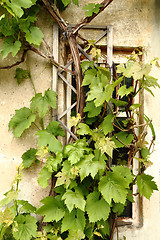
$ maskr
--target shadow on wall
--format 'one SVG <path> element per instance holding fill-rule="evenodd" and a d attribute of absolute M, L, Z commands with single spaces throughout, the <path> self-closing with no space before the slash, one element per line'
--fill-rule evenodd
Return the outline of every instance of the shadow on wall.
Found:
<path fill-rule="evenodd" d="M 160 0 L 155 0 L 155 15 L 156 25 L 159 25 L 160 28 Z"/>

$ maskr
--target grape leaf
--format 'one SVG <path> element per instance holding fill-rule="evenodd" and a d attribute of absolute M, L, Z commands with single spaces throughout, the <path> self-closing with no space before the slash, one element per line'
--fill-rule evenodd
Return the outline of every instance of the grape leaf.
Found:
<path fill-rule="evenodd" d="M 114 213 L 118 213 L 118 215 L 121 215 L 123 213 L 125 205 L 120 203 L 115 203 L 112 209 L 112 210 Z"/>
<path fill-rule="evenodd" d="M 69 122 L 69 127 L 71 128 L 73 126 L 78 126 L 76 125 L 80 122 L 81 118 L 80 114 L 78 113 L 76 117 L 74 116 L 69 119 L 68 124 Z"/>
<path fill-rule="evenodd" d="M 55 153 L 60 152 L 62 152 L 62 144 L 59 140 L 58 141 L 54 135 L 49 133 L 45 130 L 41 130 L 39 131 L 35 134 L 39 136 L 38 141 L 38 145 L 39 147 L 44 146 L 48 146 L 48 150 Z"/>
<path fill-rule="evenodd" d="M 132 86 L 128 88 L 126 88 L 126 85 L 124 85 L 120 87 L 118 91 L 118 94 L 122 97 L 126 95 L 128 95 L 135 90 L 133 88 Z"/>
<path fill-rule="evenodd" d="M 7 10 L 9 10 L 8 7 L 13 11 L 13 13 L 10 11 L 8 12 L 12 13 L 13 17 L 14 15 L 14 13 L 17 17 L 21 18 L 24 12 L 22 8 L 29 8 L 33 5 L 34 5 L 36 1 L 34 0 L 33 1 L 29 0 L 25 1 L 19 0 L 4 0 L 4 1 L 7 5 Z"/>
<path fill-rule="evenodd" d="M 57 179 L 55 187 L 56 185 L 56 187 L 64 184 L 65 184 L 67 188 L 68 188 L 71 182 L 71 179 L 73 179 L 73 175 L 71 173 L 71 167 L 70 163 L 66 160 L 67 161 L 64 161 L 62 170 L 56 174 Z"/>
<path fill-rule="evenodd" d="M 20 209 L 18 210 L 22 213 L 34 213 L 36 210 L 37 209 L 28 202 L 29 201 L 21 200 L 17 200 L 18 205 L 20 206 L 21 205 Z"/>
<path fill-rule="evenodd" d="M 52 172 L 49 172 L 47 168 L 45 167 L 44 166 L 39 174 L 38 181 L 39 185 L 43 188 L 46 188 L 48 185 L 48 181 L 50 178 L 52 174 Z"/>
<path fill-rule="evenodd" d="M 107 83 L 109 83 L 111 79 L 111 75 L 109 69 L 104 67 L 98 67 L 98 72 L 100 75 L 100 79 L 104 87 L 107 85 L 109 84 Z M 114 84 L 115 86 L 115 81 Z"/>
<path fill-rule="evenodd" d="M 62 0 L 62 1 L 64 5 L 64 7 L 65 7 L 71 3 L 71 0 Z"/>
<path fill-rule="evenodd" d="M 42 216 L 46 216 L 44 218 L 44 222 L 48 222 L 55 221 L 57 222 L 63 218 L 65 214 L 65 210 L 64 205 L 63 205 L 61 200 L 60 200 L 59 196 L 57 196 L 54 198 L 51 196 L 49 196 L 40 201 L 44 204 L 44 205 L 39 208 L 36 212 Z"/>
<path fill-rule="evenodd" d="M 90 69 L 86 70 L 85 75 L 83 79 L 82 86 L 90 85 L 90 83 L 92 87 L 93 86 L 97 85 L 97 73 L 96 69 L 92 68 L 94 69 Z"/>
<path fill-rule="evenodd" d="M 108 102 L 110 99 L 112 95 L 114 88 L 112 84 L 106 86 L 104 90 L 103 85 L 102 83 L 98 83 L 97 85 L 91 87 L 86 101 L 90 101 L 94 100 L 95 106 L 98 107 L 104 103 L 106 101 Z"/>
<path fill-rule="evenodd" d="M 23 79 L 26 79 L 30 77 L 30 72 L 27 70 L 25 70 L 21 68 L 16 68 L 16 72 L 15 77 L 17 79 L 17 83 L 20 84 Z"/>
<path fill-rule="evenodd" d="M 111 98 L 111 102 L 117 106 L 120 107 L 127 105 L 127 102 L 123 101 L 116 99 L 118 100 Z"/>
<path fill-rule="evenodd" d="M 93 101 L 90 102 L 88 102 L 85 107 L 84 110 L 84 112 L 88 112 L 88 115 L 86 115 L 90 118 L 94 117 L 100 114 L 102 107 L 103 106 L 95 107 L 95 105 Z"/>
<path fill-rule="evenodd" d="M 92 222 L 96 222 L 102 219 L 105 220 L 107 220 L 109 215 L 110 209 L 110 208 L 109 204 L 105 201 L 103 197 L 100 198 L 100 193 L 99 193 L 96 191 L 95 191 L 91 193 L 87 196 L 86 206 L 86 210 L 89 217 L 89 221 Z"/>
<path fill-rule="evenodd" d="M 114 130 L 113 125 L 112 123 L 114 119 L 114 115 L 110 114 L 108 114 L 104 119 L 104 120 L 101 125 L 101 129 L 102 128 L 105 135 L 109 134 L 108 133 L 113 131 Z"/>
<path fill-rule="evenodd" d="M 6 58 L 9 53 L 11 53 L 14 58 L 16 54 L 17 54 L 21 47 L 21 42 L 17 40 L 17 41 L 14 42 L 13 38 L 11 37 L 7 37 L 6 39 L 5 37 L 1 50 L 1 54 L 3 59 Z"/>
<path fill-rule="evenodd" d="M 68 160 L 72 165 L 80 161 L 84 156 L 84 154 L 89 152 L 90 150 L 91 149 L 87 148 L 87 142 L 84 140 L 77 140 L 75 143 L 66 145 L 64 148 L 64 157 L 68 157 Z"/>
<path fill-rule="evenodd" d="M 26 35 L 25 35 L 27 42 L 29 42 L 31 45 L 32 43 L 36 46 L 40 46 L 40 45 L 42 41 L 44 36 L 42 32 L 39 28 L 40 27 L 35 26 L 31 26 L 26 32 L 25 30 Z"/>
<path fill-rule="evenodd" d="M 62 161 L 63 157 L 62 153 L 59 152 L 55 155 L 57 156 L 50 156 L 47 160 L 46 164 L 46 168 L 47 168 L 49 172 L 57 171 L 58 167 L 58 165 L 60 165 Z"/>
<path fill-rule="evenodd" d="M 89 4 L 83 7 L 83 8 L 81 9 L 86 10 L 85 15 L 86 17 L 90 17 L 91 16 L 95 13 L 97 14 L 99 12 L 100 8 L 102 5 L 101 4 L 89 3 Z"/>
<path fill-rule="evenodd" d="M 59 126 L 61 124 L 59 122 L 55 121 L 51 121 L 47 127 L 46 129 L 47 131 L 48 132 L 54 135 L 55 137 L 60 136 L 64 137 L 65 135 L 65 133 L 63 129 Z"/>
<path fill-rule="evenodd" d="M 141 104 L 132 104 L 129 108 L 130 110 L 134 110 L 141 107 Z"/>
<path fill-rule="evenodd" d="M 137 183 L 140 195 L 140 196 L 144 195 L 147 199 L 151 199 L 150 198 L 153 192 L 153 190 L 158 190 L 158 188 L 156 184 L 153 180 L 153 177 L 151 175 L 143 174 L 138 176 L 137 177 Z"/>
<path fill-rule="evenodd" d="M 117 141 L 115 137 L 112 137 L 112 139 L 115 143 L 116 147 L 119 148 L 123 147 L 125 146 L 121 143 L 123 143 L 128 146 L 130 145 L 134 138 L 133 134 L 129 134 L 126 132 L 120 132 L 116 134 L 115 133 L 116 137 L 122 142 L 119 142 L 118 139 Z"/>
<path fill-rule="evenodd" d="M 79 172 L 81 180 L 82 182 L 83 180 L 83 179 L 91 174 L 91 175 L 94 180 L 95 175 L 100 171 L 104 172 L 105 168 L 106 168 L 106 164 L 104 160 L 106 159 L 105 154 L 101 155 L 101 152 L 99 150 L 95 150 L 95 158 L 93 154 L 86 155 L 85 158 L 78 163 Z"/>
<path fill-rule="evenodd" d="M 111 168 L 113 171 L 113 172 L 117 172 L 118 173 L 123 177 L 124 177 L 124 178 L 128 184 L 128 187 L 131 182 L 132 184 L 133 179 L 133 175 L 131 171 L 128 167 L 122 166 L 115 166 Z"/>
<path fill-rule="evenodd" d="M 15 111 L 16 112 L 14 116 L 11 119 L 9 123 L 9 130 L 13 129 L 13 133 L 16 138 L 17 136 L 17 138 L 21 136 L 24 131 L 24 130 L 28 129 L 31 125 L 31 123 L 35 121 L 36 117 L 36 114 L 32 113 L 30 109 L 25 107 Z"/>
<path fill-rule="evenodd" d="M 9 20 L 8 15 L 7 17 L 4 13 L 1 17 L 0 24 L 1 32 L 5 37 L 10 36 L 14 36 L 16 33 L 16 26 L 17 24 L 15 18 L 10 18 Z"/>
<path fill-rule="evenodd" d="M 94 66 L 94 61 L 83 61 L 81 64 L 81 66 L 83 73 L 90 68 L 92 68 L 93 70 Z"/>
<path fill-rule="evenodd" d="M 116 147 L 114 141 L 113 141 L 108 137 L 98 137 L 95 143 L 95 147 L 96 149 L 100 149 L 102 153 L 107 153 L 111 158 L 113 154 L 113 149 Z"/>
<path fill-rule="evenodd" d="M 15 217 L 10 208 L 6 207 L 4 211 L 0 211 L 0 229 L 2 232 L 1 228 L 2 224 L 4 224 L 5 223 L 7 227 L 11 225 L 12 224 Z M 1 236 L 3 236 L 2 234 Z"/>
<path fill-rule="evenodd" d="M 118 66 L 117 67 L 117 73 L 123 73 L 123 75 L 128 78 L 129 78 L 133 77 L 134 79 L 135 80 L 142 79 L 143 75 L 148 75 L 151 70 L 151 65 L 149 64 L 145 64 L 145 65 L 142 63 L 131 61 L 129 61 L 125 64 L 121 64 Z"/>
<path fill-rule="evenodd" d="M 17 199 L 18 195 L 18 192 L 13 190 L 12 188 L 11 191 L 10 189 L 7 193 L 3 194 L 5 195 L 5 199 L 4 197 L 0 202 L 0 207 L 2 207 L 9 204 L 11 202 L 13 202 L 11 201 Z"/>
<path fill-rule="evenodd" d="M 78 126 L 77 134 L 78 133 L 80 135 L 89 135 L 87 134 L 92 135 L 92 131 L 87 124 L 83 123 L 79 123 Z"/>
<path fill-rule="evenodd" d="M 37 111 L 39 115 L 40 119 L 41 117 L 42 119 L 49 110 L 48 106 L 52 107 L 52 108 L 56 109 L 56 95 L 57 95 L 54 91 L 47 89 L 49 90 L 46 90 L 44 95 L 43 97 L 41 93 L 36 94 L 31 100 L 30 109 L 33 111 Z"/>
<path fill-rule="evenodd" d="M 65 239 L 68 240 L 80 240 L 85 238 L 85 236 L 83 232 L 84 231 L 78 230 L 71 229 L 73 230 L 69 230 L 69 234 L 67 238 Z"/>
<path fill-rule="evenodd" d="M 16 217 L 14 223 L 12 230 L 13 236 L 16 240 L 29 240 L 33 237 L 35 238 L 37 234 L 37 220 L 33 217 L 29 215 L 23 216 L 25 215 L 20 215 Z"/>
<path fill-rule="evenodd" d="M 67 189 L 65 193 L 62 197 L 62 200 L 65 200 L 65 203 L 67 207 L 70 212 L 72 211 L 74 207 L 77 208 L 78 208 L 83 211 L 84 211 L 86 202 L 84 199 L 84 197 L 80 189 L 78 187 L 74 189 L 76 190 L 74 191 L 73 191 L 69 189 Z"/>
<path fill-rule="evenodd" d="M 66 213 L 62 221 L 61 230 L 62 233 L 68 230 L 77 230 L 75 231 L 79 230 L 83 231 L 85 226 L 85 219 L 84 212 L 82 212 L 82 211 L 78 209 L 74 209 L 71 213 L 67 212 Z"/>
<path fill-rule="evenodd" d="M 79 6 L 79 0 L 72 0 L 72 1 L 75 5 Z"/>
<path fill-rule="evenodd" d="M 31 148 L 23 154 L 21 158 L 23 159 L 22 165 L 23 163 L 24 168 L 28 168 L 29 167 L 36 161 L 38 161 L 36 157 L 37 149 Z"/>
<path fill-rule="evenodd" d="M 116 172 L 108 172 L 106 176 L 102 177 L 99 183 L 99 190 L 103 196 L 106 201 L 107 201 L 109 205 L 111 204 L 112 200 L 113 199 L 115 203 L 120 203 L 125 204 L 126 199 L 127 195 L 128 192 L 126 188 L 128 188 L 128 184 L 124 178 L 119 174 Z"/>

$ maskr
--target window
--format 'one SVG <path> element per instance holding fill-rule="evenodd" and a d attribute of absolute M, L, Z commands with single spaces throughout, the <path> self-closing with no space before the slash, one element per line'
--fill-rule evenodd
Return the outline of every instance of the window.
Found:
<path fill-rule="evenodd" d="M 65 109 L 58 114 L 58 119 L 67 131 L 67 137 L 66 141 L 68 141 L 71 134 L 73 138 L 76 138 L 69 128 L 67 124 L 70 117 L 71 112 L 73 113 L 74 109 L 76 105 L 76 88 L 75 79 L 70 74 L 60 71 L 58 72 L 59 80 L 61 83 L 61 90 L 64 94 L 58 94 L 59 96 L 63 95 L 62 98 L 65 99 L 66 105 Z M 106 44 L 101 44 L 102 57 L 99 61 L 99 65 L 103 66 L 110 67 L 113 60 L 114 64 L 114 67 L 109 69 L 112 71 L 113 78 L 116 77 L 116 68 L 117 64 L 121 63 L 125 63 L 127 61 L 126 57 L 131 55 L 131 54 L 135 48 L 129 47 L 130 48 L 122 47 L 113 47 L 112 43 L 108 48 Z M 142 212 L 141 201 L 139 195 L 135 196 L 135 203 L 131 204 L 128 204 L 123 214 L 117 220 L 117 226 L 129 225 L 133 224 L 134 225 L 139 225 L 141 221 L 140 215 L 142 217 L 141 210 Z M 91 32 L 95 31 L 102 32 L 97 38 L 97 43 L 99 46 L 99 41 L 105 37 L 108 32 L 111 35 L 112 35 L 111 28 L 107 29 L 106 27 L 99 27 L 89 26 Z M 114 151 L 114 155 L 112 160 L 112 164 L 118 164 L 118 158 L 122 156 L 127 160 L 128 156 L 128 149 L 124 148 L 117 151 Z M 65 48 L 66 56 L 66 67 L 73 71 L 72 61 L 70 55 L 69 48 L 66 46 L 62 46 Z M 116 108 L 113 110 L 118 111 L 120 121 L 125 120 L 126 116 L 123 110 L 123 106 L 119 106 L 118 109 Z M 81 56 L 81 60 L 88 58 L 90 61 L 90 57 L 87 53 L 83 48 L 83 45 L 79 45 L 80 52 Z M 136 173 L 139 167 L 137 162 L 135 159 L 132 164 L 133 166 L 133 172 Z M 127 85 L 129 87 L 134 84 L 133 79 L 126 79 Z M 110 36 L 108 36 L 108 44 L 110 44 L 112 36 Z M 136 193 L 137 191 L 136 186 L 133 186 L 133 192 Z M 116 88 L 114 95 L 115 99 L 117 96 L 117 90 Z M 63 101 L 59 97 L 59 103 Z M 138 101 L 142 101 L 141 97 Z M 120 100 L 126 100 L 125 98 Z M 116 130 L 118 133 L 118 128 Z M 88 28 L 87 31 L 88 33 Z M 108 62 L 107 60 L 108 57 Z"/>

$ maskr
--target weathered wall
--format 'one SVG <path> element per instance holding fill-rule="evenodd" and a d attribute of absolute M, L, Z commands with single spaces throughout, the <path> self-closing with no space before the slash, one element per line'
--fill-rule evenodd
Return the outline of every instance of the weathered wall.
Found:
<path fill-rule="evenodd" d="M 127 0 L 121 1 L 117 0 L 113 0 L 109 7 L 92 22 L 92 25 L 114 25 L 114 46 L 144 46 L 147 52 L 146 61 L 154 57 L 160 57 L 160 4 L 159 0 Z M 33 95 L 33 91 L 29 80 L 25 80 L 19 87 L 14 78 L 14 69 L 8 71 L 4 70 L 0 70 L 0 121 L 1 125 L 0 132 L 0 190 L 1 198 L 3 193 L 9 189 L 10 184 L 14 177 L 15 171 L 15 166 L 21 162 L 21 154 L 35 144 L 34 135 L 30 130 L 28 134 L 23 134 L 21 138 L 12 140 L 13 136 L 8 130 L 8 123 L 15 110 L 21 107 L 29 105 L 29 100 Z M 125 235 L 128 240 L 143 240 L 160 239 L 159 217 L 160 211 L 160 197 L 159 192 L 155 192 L 150 201 L 143 199 L 143 227 L 123 227 L 119 228 L 120 240 Z M 155 90 L 155 98 L 145 93 L 145 111 L 148 116 L 152 117 L 157 134 L 155 149 L 150 159 L 154 163 L 152 167 L 148 169 L 148 172 L 154 175 L 157 183 L 160 187 L 160 181 L 159 176 L 160 172 L 159 163 L 160 149 L 159 145 L 160 139 L 160 126 L 159 122 L 160 118 L 159 103 L 159 90 Z M 52 72 L 49 64 L 44 61 L 33 54 L 29 55 L 31 70 L 37 91 L 43 91 L 51 86 Z M 21 185 L 22 190 L 27 189 L 21 193 L 26 199 L 30 199 L 32 203 L 38 204 L 38 198 L 42 193 L 36 182 L 34 175 L 35 168 L 25 172 L 23 181 Z M 76 23 L 84 16 L 84 11 L 79 11 L 79 7 L 71 6 L 63 13 L 64 18 L 71 24 Z M 52 26 L 53 22 L 44 12 L 41 16 L 41 26 L 43 26 L 43 32 L 51 45 L 52 39 Z M 80 0 L 80 8 L 86 3 L 88 3 L 88 0 Z M 88 38 L 93 38 L 97 34 L 93 32 L 88 34 Z M 11 58 L 4 61 L 4 65 L 12 62 Z M 156 70 L 152 73 L 159 78 L 159 71 Z M 100 1 L 96 1 L 98 4 Z M 92 0 L 91 2 L 96 2 Z"/>
<path fill-rule="evenodd" d="M 12 131 L 8 132 L 8 124 L 11 117 L 15 114 L 15 110 L 25 106 L 29 108 L 30 100 L 34 95 L 34 93 L 30 79 L 27 79 L 18 86 L 17 81 L 14 77 L 16 67 L 9 70 L 0 70 L 0 125 L 1 123 L 0 132 L 0 198 L 2 198 L 2 194 L 9 190 L 10 185 L 14 178 L 16 173 L 16 166 L 18 166 L 22 160 L 21 159 L 21 155 L 27 150 L 31 147 L 36 147 L 36 140 L 33 132 L 29 130 L 24 133 L 20 139 L 13 139 Z M 52 73 L 51 69 L 51 65 L 41 58 L 36 55 L 29 52 L 28 55 L 28 60 L 34 84 L 37 92 L 43 92 L 47 89 L 51 87 Z M 37 182 L 35 179 L 35 172 L 38 176 L 38 169 L 32 169 L 25 171 L 23 180 L 21 184 L 22 191 L 20 194 L 25 198 L 29 200 L 36 205 L 38 204 L 38 198 L 42 196 L 42 191 L 40 187 L 39 188 Z M 52 44 L 52 28 L 53 22 L 51 18 L 47 17 L 47 13 L 43 12 L 40 17 L 41 19 L 41 24 L 45 37 L 51 46 Z M 19 56 L 14 59 L 11 56 L 0 62 L 0 66 L 6 66 L 11 64 L 17 61 L 22 57 L 20 53 Z M 25 63 L 18 66 L 27 69 L 27 64 Z M 43 195 L 45 195 L 45 191 L 43 191 Z M 37 129 L 32 128 L 36 131 Z M 25 191 L 22 190 L 25 188 Z"/>

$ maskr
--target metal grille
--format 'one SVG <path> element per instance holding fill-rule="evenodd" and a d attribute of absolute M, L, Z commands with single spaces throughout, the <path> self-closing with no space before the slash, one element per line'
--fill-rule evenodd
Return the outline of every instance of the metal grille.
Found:
<path fill-rule="evenodd" d="M 71 132 L 68 125 L 68 121 L 70 118 L 71 110 L 76 106 L 77 102 L 71 102 L 71 96 L 73 91 L 76 95 L 78 93 L 72 83 L 72 77 L 68 72 L 64 78 L 63 74 L 63 70 L 58 70 L 54 65 L 53 67 L 53 78 L 52 89 L 56 92 L 57 92 L 58 84 L 59 79 L 60 79 L 65 83 L 66 87 L 66 103 L 65 110 L 60 114 L 58 114 L 58 111 L 53 111 L 53 120 L 56 120 L 60 122 L 67 132 L 67 142 L 70 136 L 72 136 L 76 141 L 77 137 Z M 107 50 L 107 54 L 106 52 L 107 58 L 107 63 L 105 64 L 108 64 L 112 75 L 113 47 L 113 27 L 111 26 L 88 26 L 85 28 L 94 29 L 98 29 L 102 31 L 102 32 L 97 38 L 95 42 L 96 43 L 98 43 L 103 37 L 107 36 L 107 42 L 106 40 Z M 58 61 L 59 57 L 58 55 L 59 51 L 59 32 L 58 25 L 55 23 L 53 26 L 53 55 L 55 60 Z M 85 49 L 83 49 L 79 44 L 78 47 L 80 56 L 83 55 L 89 60 L 92 61 L 91 55 L 87 54 L 87 53 Z M 72 70 L 72 66 L 73 62 L 72 60 L 69 60 L 65 66 L 65 68 Z M 66 125 L 62 120 L 62 117 L 63 119 L 65 117 L 66 121 Z M 101 60 L 100 58 L 100 64 L 101 62 L 102 58 Z"/>

